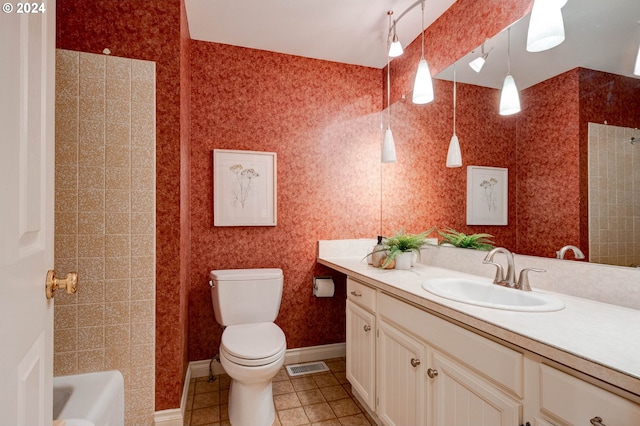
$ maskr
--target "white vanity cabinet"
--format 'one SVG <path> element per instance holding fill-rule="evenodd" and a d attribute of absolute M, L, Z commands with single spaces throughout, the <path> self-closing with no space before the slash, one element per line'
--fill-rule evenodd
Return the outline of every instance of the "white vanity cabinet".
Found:
<path fill-rule="evenodd" d="M 518 347 L 500 343 L 466 326 L 462 326 L 447 318 L 433 314 L 421 307 L 349 277 L 347 281 L 347 377 L 355 393 L 376 415 L 379 423 L 390 426 L 439 426 L 462 425 L 512 426 L 516 425 L 547 426 L 591 425 L 622 426 L 640 425 L 640 405 L 620 396 L 605 384 Z"/>
<path fill-rule="evenodd" d="M 348 297 L 346 305 L 346 376 L 353 388 L 373 412 L 375 409 L 375 400 L 376 336 L 376 325 L 375 310 L 376 290 L 353 280 L 347 279 L 347 291 Z"/>
<path fill-rule="evenodd" d="M 543 363 L 539 363 L 537 374 L 540 402 L 539 400 L 540 418 L 555 426 L 584 425 L 605 425 L 609 426 L 622 425 L 640 425 L 640 406 L 628 400 Z"/>

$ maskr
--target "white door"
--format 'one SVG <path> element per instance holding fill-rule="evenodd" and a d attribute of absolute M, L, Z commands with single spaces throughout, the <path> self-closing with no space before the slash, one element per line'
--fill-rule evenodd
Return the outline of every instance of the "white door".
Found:
<path fill-rule="evenodd" d="M 0 288 L 0 425 L 50 425 L 52 420 L 53 318 L 53 302 L 45 298 L 45 281 L 47 270 L 53 268 L 54 133 L 55 1 L 46 1 L 43 8 L 33 9 L 33 4 L 10 2 L 4 3 L 0 12 L 0 235 L 0 276 L 2 280 Z"/>

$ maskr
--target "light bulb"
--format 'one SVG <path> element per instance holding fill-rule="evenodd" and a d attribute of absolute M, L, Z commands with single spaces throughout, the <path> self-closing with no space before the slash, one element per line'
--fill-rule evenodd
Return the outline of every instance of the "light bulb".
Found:
<path fill-rule="evenodd" d="M 389 50 L 388 56 L 391 57 L 397 57 L 403 54 L 403 48 L 396 34 L 395 36 L 395 33 L 391 44 Z"/>

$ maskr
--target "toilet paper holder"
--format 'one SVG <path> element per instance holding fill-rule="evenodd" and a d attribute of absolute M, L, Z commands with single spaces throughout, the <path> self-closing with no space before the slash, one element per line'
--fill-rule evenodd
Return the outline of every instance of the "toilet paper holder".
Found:
<path fill-rule="evenodd" d="M 335 285 L 331 276 L 313 276 L 313 295 L 317 297 L 333 297 L 335 290 Z"/>

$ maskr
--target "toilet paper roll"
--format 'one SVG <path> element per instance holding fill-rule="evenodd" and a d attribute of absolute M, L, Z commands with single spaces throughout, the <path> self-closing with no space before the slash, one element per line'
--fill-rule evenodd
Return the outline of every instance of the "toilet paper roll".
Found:
<path fill-rule="evenodd" d="M 314 281 L 313 291 L 313 295 L 317 297 L 333 297 L 335 290 L 335 286 L 333 280 L 330 278 L 315 278 Z"/>

